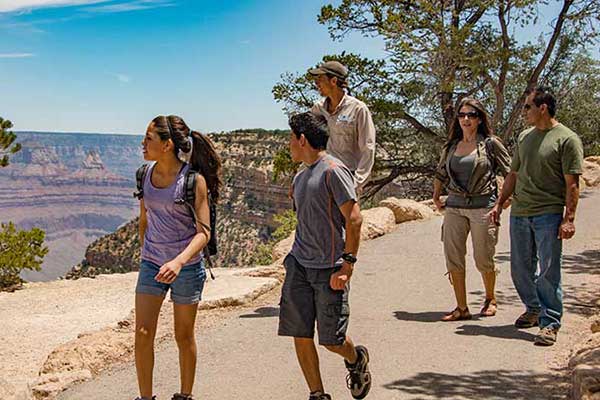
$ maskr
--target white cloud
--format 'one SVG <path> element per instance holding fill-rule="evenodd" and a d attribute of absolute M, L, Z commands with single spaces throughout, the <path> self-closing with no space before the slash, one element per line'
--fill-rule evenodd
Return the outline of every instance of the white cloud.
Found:
<path fill-rule="evenodd" d="M 113 13 L 133 11 L 143 10 L 157 8 L 174 6 L 173 1 L 169 0 L 135 0 L 133 1 L 128 1 L 119 3 L 102 5 L 94 6 L 85 8 L 86 11 L 102 13 Z"/>
<path fill-rule="evenodd" d="M 34 54 L 30 53 L 0 53 L 0 58 L 5 58 L 3 59 L 10 58 L 25 58 L 34 57 Z"/>
<path fill-rule="evenodd" d="M 0 12 L 10 12 L 28 10 L 36 8 L 56 7 L 65 6 L 83 5 L 107 2 L 111 0 L 0 0 Z"/>
<path fill-rule="evenodd" d="M 131 11 L 173 6 L 174 0 L 0 0 L 0 13 L 13 12 L 27 12 L 33 9 L 40 8 L 76 6 L 87 6 L 96 4 L 98 5 L 85 8 L 85 11 L 109 13 Z M 110 4 L 101 4 L 103 3 L 112 3 Z"/>
<path fill-rule="evenodd" d="M 123 74 L 115 74 L 114 76 L 122 83 L 130 83 L 131 81 L 131 77 L 127 75 Z"/>

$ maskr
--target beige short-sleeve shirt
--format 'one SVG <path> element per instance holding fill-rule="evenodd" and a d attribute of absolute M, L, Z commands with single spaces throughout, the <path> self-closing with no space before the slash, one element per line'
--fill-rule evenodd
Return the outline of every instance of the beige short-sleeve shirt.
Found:
<path fill-rule="evenodd" d="M 375 128 L 370 112 L 365 103 L 349 95 L 345 94 L 337 108 L 331 113 L 327 112 L 326 97 L 313 105 L 311 112 L 326 117 L 329 131 L 329 138 L 327 146 L 327 152 L 342 161 L 348 169 L 354 172 L 356 187 L 363 187 L 369 177 L 374 163 L 376 135 Z"/>

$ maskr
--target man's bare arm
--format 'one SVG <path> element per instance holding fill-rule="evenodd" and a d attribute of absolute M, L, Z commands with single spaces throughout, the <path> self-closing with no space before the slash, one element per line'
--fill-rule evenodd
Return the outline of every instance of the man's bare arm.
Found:
<path fill-rule="evenodd" d="M 565 174 L 566 187 L 565 212 L 560 226 L 558 238 L 561 239 L 569 239 L 575 235 L 575 227 L 574 222 L 576 210 L 579 198 L 579 175 L 573 175 Z"/>

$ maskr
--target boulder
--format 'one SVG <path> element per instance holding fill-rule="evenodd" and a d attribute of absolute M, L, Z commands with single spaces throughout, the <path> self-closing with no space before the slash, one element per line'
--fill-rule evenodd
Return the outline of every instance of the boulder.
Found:
<path fill-rule="evenodd" d="M 574 368 L 572 379 L 572 400 L 600 400 L 600 367 L 586 364 L 581 364 Z"/>
<path fill-rule="evenodd" d="M 390 209 L 394 213 L 396 223 L 400 223 L 413 220 L 430 218 L 435 215 L 435 212 L 429 207 L 416 201 L 408 199 L 399 199 L 391 197 L 380 202 L 380 206 Z"/>
<path fill-rule="evenodd" d="M 83 382 L 92 378 L 92 373 L 88 370 L 76 370 L 74 371 L 70 371 L 41 375 L 32 388 L 32 392 L 36 399 L 42 399 L 53 398 L 72 384 Z"/>
<path fill-rule="evenodd" d="M 590 328 L 591 328 L 592 333 L 600 333 L 600 317 L 597 317 L 592 323 Z"/>
<path fill-rule="evenodd" d="M 586 189 L 588 186 L 585 179 L 583 175 L 580 175 L 579 178 L 579 190 L 582 191 L 586 190 Z"/>
<path fill-rule="evenodd" d="M 295 239 L 295 232 L 293 232 L 288 238 L 284 239 L 276 244 L 273 248 L 272 253 L 272 260 L 278 260 L 287 255 L 291 249 Z"/>
<path fill-rule="evenodd" d="M 438 211 L 433 201 L 433 199 L 427 199 L 429 200 L 425 200 L 418 202 L 421 204 L 426 206 L 432 210 L 435 216 L 436 215 L 443 215 L 442 212 Z M 447 196 L 441 196 L 440 199 L 444 204 L 446 202 Z"/>
<path fill-rule="evenodd" d="M 597 156 L 589 156 L 585 158 L 585 161 L 591 162 L 596 164 L 600 165 L 600 155 L 595 155 Z"/>
<path fill-rule="evenodd" d="M 588 187 L 596 187 L 600 186 L 600 156 L 595 156 L 593 157 L 589 157 L 584 160 L 583 169 L 582 179 Z"/>
<path fill-rule="evenodd" d="M 361 231 L 361 240 L 369 240 L 383 235 L 390 232 L 395 228 L 396 220 L 393 212 L 389 208 L 383 207 L 377 207 L 361 211 L 363 219 Z"/>

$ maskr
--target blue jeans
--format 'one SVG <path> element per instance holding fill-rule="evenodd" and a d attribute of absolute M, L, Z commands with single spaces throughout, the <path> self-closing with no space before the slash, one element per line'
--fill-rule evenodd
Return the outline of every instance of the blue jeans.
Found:
<path fill-rule="evenodd" d="M 527 217 L 510 216 L 511 277 L 522 301 L 529 312 L 539 313 L 539 328 L 549 326 L 555 329 L 560 328 L 560 323 L 563 312 L 563 304 L 561 282 L 562 240 L 557 238 L 562 218 L 562 214 L 546 214 L 537 216 Z"/>

